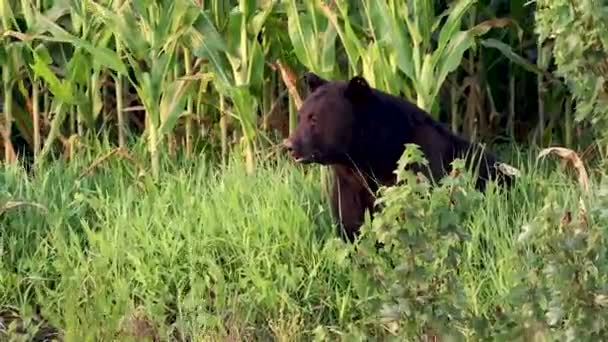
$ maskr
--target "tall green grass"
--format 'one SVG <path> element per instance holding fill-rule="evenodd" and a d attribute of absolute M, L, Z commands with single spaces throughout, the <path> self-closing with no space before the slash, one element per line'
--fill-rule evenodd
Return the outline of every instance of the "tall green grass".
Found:
<path fill-rule="evenodd" d="M 13 165 L 4 166 L 0 173 L 0 306 L 16 308 L 25 318 L 36 309 L 51 324 L 62 329 L 66 341 L 123 340 L 136 331 L 146 335 L 143 322 L 155 327 L 147 335 L 158 335 L 159 339 L 223 340 L 227 338 L 265 340 L 293 340 L 321 338 L 352 340 L 356 336 L 384 336 L 388 334 L 375 317 L 373 291 L 357 281 L 362 270 L 356 268 L 348 249 L 336 238 L 320 183 L 319 168 L 297 166 L 282 158 L 261 162 L 253 174 L 248 174 L 241 158 L 233 157 L 225 168 L 199 158 L 171 160 L 161 157 L 159 181 L 138 170 L 137 164 L 116 154 L 103 160 L 99 158 L 107 153 L 108 147 L 93 146 L 68 163 L 58 161 L 30 174 Z M 579 191 L 574 180 L 551 161 L 536 162 L 529 152 L 512 158 L 523 174 L 509 196 L 490 190 L 466 226 L 474 238 L 466 244 L 465 265 L 459 276 L 466 285 L 468 305 L 479 315 L 490 315 L 497 306 L 508 306 L 508 292 L 520 281 L 515 274 L 527 267 L 526 260 L 516 252 L 514 245 L 522 224 L 536 216 L 548 193 L 561 192 L 560 206 L 578 202 Z M 131 158 L 146 160 L 145 146 Z M 134 317 L 140 317 L 139 324 L 133 323 Z"/>

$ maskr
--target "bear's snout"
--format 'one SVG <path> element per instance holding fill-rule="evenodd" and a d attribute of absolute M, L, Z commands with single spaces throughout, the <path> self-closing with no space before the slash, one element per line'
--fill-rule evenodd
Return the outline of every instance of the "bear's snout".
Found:
<path fill-rule="evenodd" d="M 283 139 L 282 143 L 285 148 L 289 151 L 291 152 L 293 149 L 293 145 L 292 141 L 288 138 L 284 139 Z"/>
<path fill-rule="evenodd" d="M 293 141 L 289 138 L 285 139 L 284 139 L 282 143 L 285 148 L 286 148 L 292 158 L 297 159 L 299 158 L 295 155 L 297 154 L 295 150 L 294 149 L 294 145 Z"/>
<path fill-rule="evenodd" d="M 303 145 L 301 140 L 297 138 L 291 139 L 293 138 L 288 138 L 283 140 L 282 144 L 287 150 L 292 158 L 297 162 L 305 162 L 311 158 L 307 155 L 310 153 L 305 152 L 305 146 Z"/>

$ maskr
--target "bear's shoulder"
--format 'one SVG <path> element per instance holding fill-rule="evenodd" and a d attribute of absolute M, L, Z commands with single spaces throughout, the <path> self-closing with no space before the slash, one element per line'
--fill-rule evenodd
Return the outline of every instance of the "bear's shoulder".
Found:
<path fill-rule="evenodd" d="M 376 123 L 376 125 L 384 125 L 390 128 L 393 135 L 397 136 L 408 135 L 412 136 L 417 132 L 433 132 L 432 136 L 438 135 L 458 145 L 466 143 L 466 140 L 452 132 L 447 125 L 436 120 L 426 111 L 422 109 L 412 102 L 403 97 L 391 94 L 376 88 L 372 88 L 372 93 L 373 98 L 366 109 L 367 113 L 367 120 L 371 123 Z M 401 134 L 397 133 L 400 130 Z"/>

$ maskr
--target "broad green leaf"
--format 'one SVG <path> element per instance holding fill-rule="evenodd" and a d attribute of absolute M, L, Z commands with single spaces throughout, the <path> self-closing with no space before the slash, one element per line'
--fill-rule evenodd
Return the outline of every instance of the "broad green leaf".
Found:
<path fill-rule="evenodd" d="M 131 0 L 130 2 L 133 7 L 133 14 L 140 17 L 143 22 L 150 26 L 151 26 L 151 14 L 157 12 L 157 8 L 160 3 L 155 3 L 153 5 L 150 1 L 144 0 Z"/>
<path fill-rule="evenodd" d="M 496 49 L 500 51 L 504 56 L 517 65 L 518 65 L 528 71 L 538 74 L 544 74 L 544 72 L 534 64 L 529 62 L 519 55 L 512 50 L 511 46 L 492 38 L 488 38 L 490 39 L 481 40 L 480 44 L 483 46 Z"/>
<path fill-rule="evenodd" d="M 245 137 L 249 140 L 253 138 L 256 132 L 255 125 L 255 114 L 257 106 L 257 100 L 249 91 L 245 86 L 235 86 L 230 89 L 230 93 L 236 112 L 236 117 L 240 122 Z"/>
<path fill-rule="evenodd" d="M 414 70 L 414 75 L 413 79 L 417 80 L 421 77 L 420 76 L 422 65 L 422 61 L 421 59 L 424 53 L 422 50 L 420 45 L 414 45 L 412 51 L 412 58 Z"/>
<path fill-rule="evenodd" d="M 442 25 L 443 21 L 444 18 L 448 16 L 451 12 L 452 11 L 452 7 L 450 6 L 448 6 L 444 11 L 434 18 L 434 22 L 431 29 L 432 31 L 433 32 L 434 32 Z"/>
<path fill-rule="evenodd" d="M 405 3 L 402 8 L 401 19 L 405 21 L 409 34 L 412 40 L 412 44 L 415 46 L 421 46 L 423 42 L 423 38 L 418 27 L 415 22 L 412 22 L 409 11 L 408 7 Z"/>
<path fill-rule="evenodd" d="M 67 1 L 61 0 L 59 1 L 53 1 L 51 7 L 43 12 L 43 14 L 46 18 L 52 22 L 59 22 L 61 18 L 68 14 L 70 10 L 71 6 Z M 43 6 L 44 8 L 48 8 L 48 6 Z"/>
<path fill-rule="evenodd" d="M 91 58 L 84 55 L 83 50 L 79 48 L 76 48 L 72 57 L 68 63 L 66 67 L 67 75 L 70 80 L 78 84 L 85 85 L 89 80 L 90 75 L 92 71 Z M 51 64 L 48 61 L 47 64 Z"/>
<path fill-rule="evenodd" d="M 471 7 L 477 0 L 460 0 L 451 4 L 448 17 L 439 34 L 438 45 L 437 50 L 443 51 L 448 44 L 458 33 L 460 29 L 462 22 L 462 18 Z"/>
<path fill-rule="evenodd" d="M 60 26 L 41 13 L 36 12 L 36 25 L 43 31 L 39 33 L 47 31 L 52 34 L 53 38 L 57 39 L 59 41 L 70 43 L 74 41 L 77 38 L 65 30 Z"/>
<path fill-rule="evenodd" d="M 430 112 L 432 103 L 431 102 L 434 96 L 433 89 L 439 87 L 437 86 L 443 83 L 438 81 L 435 77 L 435 66 L 433 63 L 431 54 L 425 54 L 420 75 L 420 84 L 422 89 L 422 94 L 419 93 L 419 98 L 421 97 L 425 98 L 423 102 L 418 104 L 423 107 L 420 108 Z"/>
<path fill-rule="evenodd" d="M 166 88 L 160 102 L 160 117 L 161 121 L 159 130 L 159 134 L 162 135 L 166 134 L 173 130 L 177 121 L 184 111 L 186 102 L 188 98 L 187 93 L 191 88 L 193 83 L 185 80 L 175 80 L 166 86 Z"/>
<path fill-rule="evenodd" d="M 438 69 L 436 77 L 436 84 L 441 85 L 445 80 L 448 74 L 456 69 L 460 64 L 462 60 L 464 52 L 471 48 L 474 44 L 474 39 L 468 31 L 461 31 L 452 38 L 448 44 L 444 54 L 439 58 L 437 67 Z M 438 93 L 439 89 L 438 86 L 433 94 L 433 98 Z"/>
<path fill-rule="evenodd" d="M 148 42 L 140 29 L 144 30 L 131 11 L 127 10 L 123 11 L 118 15 L 113 11 L 106 8 L 96 2 L 91 0 L 87 0 L 87 9 L 94 15 L 102 19 L 106 26 L 113 28 L 114 33 L 131 53 L 138 59 L 145 59 L 147 50 L 148 52 Z"/>
<path fill-rule="evenodd" d="M 334 29 L 336 28 L 329 24 L 322 36 L 321 46 L 323 46 L 322 52 L 321 54 L 319 72 L 322 77 L 331 77 L 335 66 L 335 60 L 336 56 L 335 51 L 335 43 L 337 35 L 337 31 Z"/>
<path fill-rule="evenodd" d="M 319 13 L 316 1 L 308 1 L 306 4 L 306 8 L 305 12 L 307 15 L 307 17 L 310 21 L 310 30 L 313 37 L 307 37 L 307 41 L 309 44 L 308 49 L 312 52 L 321 50 L 324 46 L 319 46 L 320 37 L 322 34 L 323 30 L 327 29 L 329 23 L 326 17 Z M 315 63 L 319 63 L 319 55 L 315 53 L 311 53 L 311 57 L 315 59 Z"/>
<path fill-rule="evenodd" d="M 81 32 L 82 29 L 86 30 L 87 29 L 85 21 L 86 14 L 81 5 L 81 1 L 72 0 L 70 3 L 70 9 L 69 7 L 70 15 L 70 19 L 72 28 L 71 32 Z"/>
<path fill-rule="evenodd" d="M 156 129 L 159 121 L 159 111 L 156 104 L 156 99 L 161 98 L 158 89 L 157 91 L 158 86 L 154 84 L 151 76 L 149 72 L 145 72 L 141 75 L 142 77 L 142 81 L 140 84 L 140 89 L 138 92 L 139 97 L 143 104 L 146 109 L 147 114 L 150 118 L 150 123 L 154 126 L 150 129 Z"/>
<path fill-rule="evenodd" d="M 408 3 L 413 3 L 414 10 L 413 13 L 414 21 L 421 38 L 422 46 L 425 50 L 429 48 L 431 43 L 431 35 L 432 33 L 431 28 L 433 24 L 434 10 L 433 1 L 425 0 L 414 0 Z"/>
<path fill-rule="evenodd" d="M 391 37 L 393 33 L 393 28 L 391 24 L 391 20 L 393 16 L 389 13 L 386 1 L 367 0 L 362 2 L 365 12 L 368 25 L 373 33 L 374 39 L 381 47 L 386 47 L 391 45 Z"/>
<path fill-rule="evenodd" d="M 156 103 L 157 100 L 161 98 L 161 94 L 165 77 L 169 74 L 171 70 L 172 60 L 173 59 L 171 55 L 167 53 L 163 53 L 155 59 L 150 67 L 151 71 L 148 85 L 151 87 L 149 88 L 152 103 Z"/>
<path fill-rule="evenodd" d="M 127 57 L 134 72 L 135 80 L 130 80 L 135 89 L 142 104 L 146 111 L 152 114 L 156 108 L 157 110 L 156 100 L 160 97 L 153 97 L 151 92 L 153 92 L 150 78 L 150 74 L 141 70 L 137 60 L 135 60 L 133 56 L 127 53 Z M 152 118 L 153 123 L 157 122 L 158 116 Z"/>
<path fill-rule="evenodd" d="M 197 31 L 201 33 L 205 40 L 205 44 L 208 49 L 215 51 L 227 51 L 228 49 L 223 38 L 217 30 L 214 24 L 210 18 L 207 11 L 201 11 L 196 21 L 195 22 L 194 27 Z"/>
<path fill-rule="evenodd" d="M 345 49 L 349 60 L 349 65 L 351 66 L 353 74 L 356 73 L 356 66 L 359 60 L 364 53 L 364 49 L 362 48 L 362 44 L 357 36 L 352 29 L 349 18 L 346 6 L 347 6 L 346 2 L 342 0 L 335 1 L 335 3 L 344 22 L 344 29 L 341 28 L 338 22 L 337 15 L 330 10 L 326 5 L 324 8 L 324 13 L 330 22 L 335 27 Z"/>
<path fill-rule="evenodd" d="M 31 67 L 35 74 L 37 76 L 43 79 L 47 84 L 52 94 L 60 101 L 70 104 L 75 104 L 76 100 L 73 95 L 75 91 L 72 86 L 72 83 L 66 80 L 62 81 L 58 79 L 56 75 L 51 70 L 48 65 L 40 55 L 36 51 L 33 53 L 34 63 Z"/>
<path fill-rule="evenodd" d="M 274 2 L 272 2 L 261 10 L 262 11 L 257 11 L 249 21 L 249 29 L 252 36 L 257 36 L 262 29 L 268 18 L 273 12 L 274 6 Z"/>
<path fill-rule="evenodd" d="M 8 58 L 6 48 L 6 46 L 1 46 L 0 49 L 0 66 L 5 66 L 8 62 Z"/>
<path fill-rule="evenodd" d="M 102 88 L 101 86 L 100 73 L 101 72 L 97 71 L 92 74 L 91 79 L 90 89 L 91 105 L 91 110 L 92 120 L 94 121 L 98 116 L 101 112 L 103 108 Z"/>
<path fill-rule="evenodd" d="M 378 1 L 378 5 L 381 9 L 384 16 L 390 18 L 391 32 L 391 41 L 395 53 L 397 64 L 400 70 L 406 74 L 410 79 L 415 77 L 412 50 L 412 43 L 404 25 L 398 22 L 397 18 L 389 11 L 389 7 L 382 2 Z"/>
<path fill-rule="evenodd" d="M 300 14 L 297 10 L 296 0 L 290 0 L 286 2 L 287 14 L 288 34 L 290 39 L 296 56 L 301 63 L 310 70 L 315 70 L 313 58 L 307 44 L 313 39 L 312 31 L 310 28 L 310 22 L 306 22 L 306 18 L 311 14 L 306 13 Z"/>
<path fill-rule="evenodd" d="M 216 81 L 220 87 L 231 84 L 232 78 L 228 72 L 227 74 L 227 66 L 219 52 L 223 52 L 227 50 L 222 39 L 206 12 L 201 12 L 196 25 L 198 32 L 202 32 L 202 35 L 198 34 L 193 34 L 192 44 L 193 54 L 198 57 L 205 57 L 209 59 L 211 67 L 218 77 Z"/>
<path fill-rule="evenodd" d="M 260 90 L 263 83 L 264 64 L 265 64 L 263 51 L 257 39 L 253 39 L 251 42 L 248 71 L 247 79 L 247 83 L 256 90 Z"/>
<path fill-rule="evenodd" d="M 35 17 L 33 8 L 32 7 L 32 1 L 26 0 L 21 0 L 21 10 L 25 19 L 27 27 L 31 27 L 35 21 Z"/>
<path fill-rule="evenodd" d="M 105 47 L 97 47 L 79 39 L 75 45 L 81 47 L 87 51 L 94 59 L 95 63 L 108 68 L 117 72 L 122 75 L 127 75 L 128 71 L 127 71 L 126 67 L 119 57 L 115 51 Z"/>
<path fill-rule="evenodd" d="M 164 44 L 167 38 L 167 37 L 171 35 L 172 22 L 174 19 L 179 22 L 181 17 L 182 13 L 176 13 L 176 10 L 181 10 L 181 6 L 177 7 L 180 5 L 185 5 L 184 0 L 176 0 L 170 3 L 163 6 L 159 6 L 159 13 L 160 17 L 159 21 L 151 24 L 151 28 L 154 34 L 154 42 L 151 49 L 155 50 L 160 49 Z"/>
<path fill-rule="evenodd" d="M 55 107 L 54 110 L 55 115 L 51 122 L 51 127 L 49 132 L 44 142 L 44 145 L 41 152 L 39 160 L 43 160 L 50 150 L 51 147 L 60 133 L 60 129 L 67 115 L 67 108 L 64 101 L 57 101 L 53 103 Z"/>
<path fill-rule="evenodd" d="M 189 36 L 194 28 L 195 23 L 199 16 L 200 10 L 193 6 L 184 6 L 183 8 L 181 7 L 176 8 L 176 14 L 174 19 L 172 22 L 172 28 L 170 32 L 169 38 L 166 40 L 183 42 L 191 38 Z M 163 44 L 163 49 L 166 49 L 167 43 Z"/>
<path fill-rule="evenodd" d="M 18 27 L 13 11 L 12 7 L 9 0 L 0 0 L 0 17 L 2 21 L 2 26 L 4 31 L 8 31 L 11 30 L 11 26 Z"/>
<path fill-rule="evenodd" d="M 377 82 L 376 81 L 376 75 L 374 67 L 375 59 L 377 54 L 377 50 L 374 42 L 370 42 L 366 50 L 368 53 L 362 56 L 362 73 L 363 75 L 372 87 L 376 87 Z"/>
<path fill-rule="evenodd" d="M 236 11 L 232 11 L 228 19 L 228 25 L 226 34 L 224 35 L 226 38 L 226 44 L 228 47 L 228 53 L 239 58 L 236 59 L 247 60 L 247 55 L 246 46 L 244 51 L 241 43 L 242 39 L 242 35 L 247 33 L 243 32 L 245 28 L 243 24 L 243 13 Z"/>
<path fill-rule="evenodd" d="M 116 71 L 124 75 L 127 73 L 126 67 L 124 65 L 120 60 L 114 51 L 104 47 L 98 47 L 94 46 L 86 40 L 77 38 L 66 31 L 58 25 L 50 20 L 45 16 L 38 14 L 36 18 L 37 20 L 37 25 L 42 29 L 51 33 L 54 39 L 61 41 L 70 43 L 77 47 L 83 48 L 92 55 L 97 63 Z"/>
<path fill-rule="evenodd" d="M 34 49 L 34 51 L 41 60 L 43 62 L 48 65 L 53 63 L 53 60 L 45 44 L 38 44 Z"/>

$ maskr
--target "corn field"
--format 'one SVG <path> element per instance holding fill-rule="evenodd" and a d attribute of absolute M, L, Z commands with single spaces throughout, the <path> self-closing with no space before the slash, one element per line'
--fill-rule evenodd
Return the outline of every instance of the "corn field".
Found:
<path fill-rule="evenodd" d="M 456 340 L 605 339 L 608 296 L 606 289 L 606 164 L 586 170 L 586 163 L 604 150 L 595 133 L 604 131 L 607 87 L 604 81 L 608 36 L 597 28 L 605 22 L 601 2 L 498 0 L 240 0 L 0 0 L 0 146 L 3 155 L 0 176 L 0 340 L 53 338 L 62 341 L 168 340 L 172 341 L 309 340 L 318 341 L 445 337 Z M 362 75 L 375 88 L 409 99 L 468 140 L 487 144 L 522 172 L 509 195 L 490 189 L 483 195 L 468 188 L 461 173 L 433 190 L 419 183 L 398 186 L 362 241 L 351 245 L 339 240 L 318 179 L 325 181 L 325 168 L 297 167 L 281 150 L 280 143 L 295 127 L 298 109 L 308 94 L 300 77 L 308 70 L 330 80 Z M 571 163 L 579 179 L 534 151 L 553 145 L 566 148 L 542 149 Z M 381 234 L 399 241 L 390 252 L 376 250 L 375 243 Z M 401 212 L 414 215 L 403 225 Z"/>
<path fill-rule="evenodd" d="M 104 135 L 120 148 L 126 148 L 134 138 L 145 137 L 152 173 L 157 176 L 159 153 L 183 153 L 188 156 L 204 147 L 224 162 L 231 151 L 242 155 L 250 172 L 258 159 L 269 155 L 264 147 L 272 146 L 295 126 L 295 111 L 305 95 L 298 77 L 307 69 L 328 78 L 346 78 L 360 73 L 375 87 L 403 96 L 450 125 L 451 129 L 473 140 L 491 142 L 496 139 L 543 144 L 557 142 L 569 147 L 574 144 L 573 134 L 582 135 L 571 119 L 572 102 L 560 83 L 550 76 L 548 50 L 536 42 L 530 22 L 531 9 L 521 1 L 483 3 L 471 0 L 449 2 L 376 0 L 352 1 L 212 1 L 194 0 L 158 1 L 136 0 L 92 1 L 1 0 L 0 9 L 2 20 L 0 54 L 2 78 L 2 143 L 5 162 L 14 162 L 19 156 L 35 164 L 51 155 L 68 158 L 76 151 L 82 137 Z"/>

